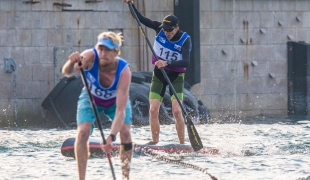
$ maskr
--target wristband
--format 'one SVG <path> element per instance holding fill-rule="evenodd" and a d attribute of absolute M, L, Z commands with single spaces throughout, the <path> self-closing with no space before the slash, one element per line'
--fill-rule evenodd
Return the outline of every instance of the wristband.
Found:
<path fill-rule="evenodd" d="M 114 143 L 115 139 L 116 141 L 116 135 L 112 134 L 109 135 Z"/>

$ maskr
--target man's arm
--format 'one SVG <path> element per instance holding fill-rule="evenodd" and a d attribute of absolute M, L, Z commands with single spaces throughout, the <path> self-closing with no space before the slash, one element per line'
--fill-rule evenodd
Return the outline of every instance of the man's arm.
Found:
<path fill-rule="evenodd" d="M 79 52 L 75 52 L 70 55 L 67 62 L 64 65 L 62 69 L 62 73 L 67 77 L 71 77 L 73 74 L 79 70 L 78 62 L 82 61 L 82 66 L 85 70 L 93 62 L 94 58 L 94 54 L 92 50 L 93 49 L 89 49 L 87 50 L 86 50 L 80 54 Z"/>
<path fill-rule="evenodd" d="M 81 57 L 79 53 L 80 52 L 76 52 L 72 53 L 69 57 L 68 60 L 64 65 L 62 69 L 62 74 L 67 77 L 71 77 L 73 74 L 73 73 L 77 72 L 78 68 L 78 66 L 77 62 L 81 61 Z"/>
<path fill-rule="evenodd" d="M 182 46 L 182 60 L 174 61 L 173 60 L 169 66 L 174 67 L 188 67 L 188 66 L 190 62 L 190 57 L 191 45 L 192 47 L 191 43 L 191 39 L 192 38 L 188 37 Z"/>
<path fill-rule="evenodd" d="M 121 129 L 124 122 L 126 107 L 127 101 L 129 97 L 129 92 L 131 80 L 131 72 L 129 66 L 127 66 L 123 71 L 121 75 L 119 80 L 117 89 L 116 106 L 116 110 L 114 119 L 111 127 L 110 134 L 112 134 L 116 135 Z"/>

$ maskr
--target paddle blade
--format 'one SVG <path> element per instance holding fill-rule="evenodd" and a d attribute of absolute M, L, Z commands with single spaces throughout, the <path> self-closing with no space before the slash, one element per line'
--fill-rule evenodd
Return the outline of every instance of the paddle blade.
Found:
<path fill-rule="evenodd" d="M 198 151 L 202 149 L 203 147 L 203 145 L 200 138 L 198 133 L 192 121 L 188 118 L 187 119 L 187 129 L 190 142 L 192 147 L 194 151 Z"/>

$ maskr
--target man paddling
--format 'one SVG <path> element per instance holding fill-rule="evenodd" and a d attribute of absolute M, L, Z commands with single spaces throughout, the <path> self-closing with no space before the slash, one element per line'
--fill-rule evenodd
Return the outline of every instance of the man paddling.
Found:
<path fill-rule="evenodd" d="M 150 108 L 150 120 L 149 118 L 152 140 L 147 144 L 152 145 L 158 144 L 159 140 L 160 127 L 159 118 L 159 109 L 166 91 L 167 81 L 161 70 L 163 68 L 181 102 L 183 101 L 184 79 L 186 68 L 189 64 L 190 60 L 190 53 L 192 46 L 190 37 L 187 33 L 180 30 L 178 19 L 175 15 L 167 15 L 161 22 L 144 17 L 136 8 L 133 4 L 132 7 L 139 21 L 147 27 L 155 30 L 156 34 L 153 48 L 158 58 L 158 62 L 153 54 L 151 63 L 155 65 L 153 71 L 149 96 Z M 181 108 L 175 96 L 170 89 L 170 96 L 172 104 L 172 112 L 175 119 L 175 125 L 180 144 L 185 144 L 184 120 Z M 133 3 L 133 0 L 122 0 L 127 3 Z M 202 147 L 199 142 L 199 147 Z"/>
<path fill-rule="evenodd" d="M 109 136 L 106 139 L 106 144 L 101 147 L 105 153 L 110 153 L 112 150 L 112 142 L 116 140 L 116 136 L 120 131 L 120 142 L 121 140 L 120 155 L 123 179 L 129 179 L 130 165 L 132 153 L 132 143 L 130 130 L 132 122 L 132 117 L 131 104 L 129 98 L 129 90 L 131 79 L 131 72 L 127 61 L 119 57 L 123 37 L 120 32 L 117 34 L 113 32 L 104 32 L 99 34 L 97 43 L 94 48 L 85 50 L 81 53 L 75 52 L 70 55 L 68 60 L 63 67 L 62 71 L 65 76 L 69 77 L 79 70 L 78 62 L 82 62 L 83 69 L 89 85 L 89 89 L 95 102 L 98 113 L 103 112 L 113 120 Z M 78 165 L 79 179 L 84 180 L 86 175 L 86 168 L 89 152 L 88 141 L 89 137 L 93 130 L 93 126 L 96 119 L 92 109 L 91 103 L 84 87 L 79 97 L 77 111 L 77 134 L 75 144 L 75 155 Z"/>

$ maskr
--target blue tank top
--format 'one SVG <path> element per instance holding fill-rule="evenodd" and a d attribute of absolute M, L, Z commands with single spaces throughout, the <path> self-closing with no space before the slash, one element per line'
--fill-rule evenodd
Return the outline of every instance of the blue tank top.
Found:
<path fill-rule="evenodd" d="M 160 30 L 160 31 L 156 37 L 155 38 L 154 44 L 153 47 L 156 54 L 160 59 L 166 60 L 177 61 L 182 59 L 182 47 L 187 38 L 189 38 L 189 36 L 185 31 L 179 40 L 174 42 L 175 41 L 170 41 L 165 35 L 163 30 Z M 176 72 L 185 72 L 186 70 L 186 68 L 178 67 L 171 67 L 167 66 L 163 69 L 165 69 Z M 156 60 L 156 59 L 153 54 L 152 59 L 152 64 L 155 64 Z"/>
<path fill-rule="evenodd" d="M 119 57 L 117 57 L 118 59 L 118 63 L 114 80 L 110 87 L 106 88 L 105 88 L 100 85 L 99 76 L 99 57 L 96 49 L 94 48 L 93 50 L 95 54 L 95 59 L 92 67 L 88 70 L 84 70 L 85 74 L 86 77 L 88 82 L 89 88 L 94 99 L 96 105 L 100 106 L 105 107 L 105 108 L 110 107 L 114 104 L 116 100 L 116 96 L 117 88 L 120 76 L 123 71 L 128 64 L 127 61 Z"/>

